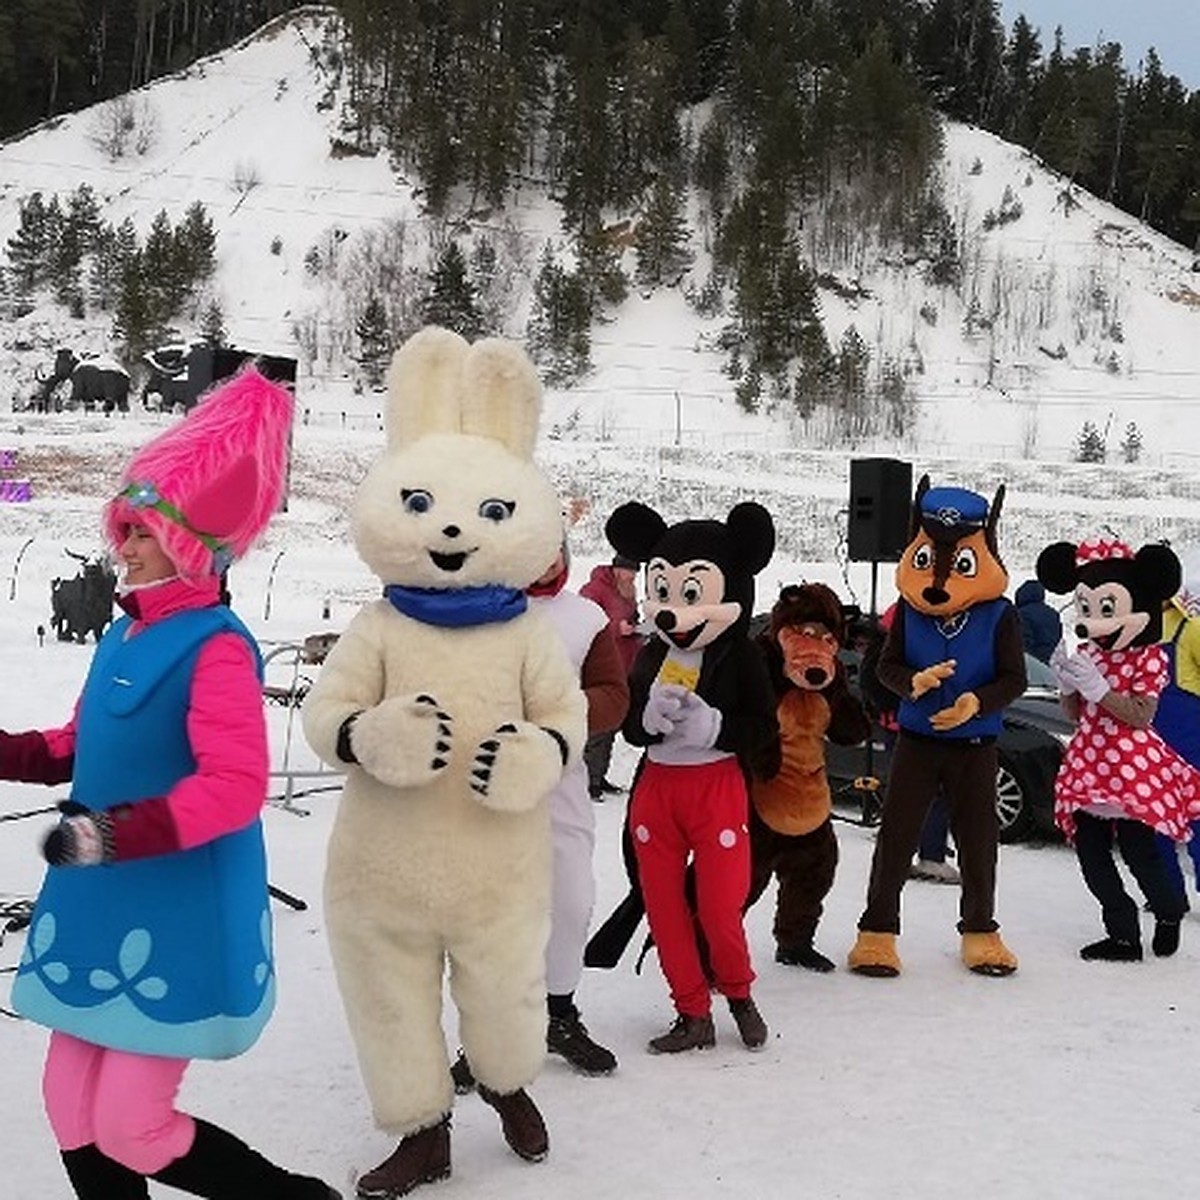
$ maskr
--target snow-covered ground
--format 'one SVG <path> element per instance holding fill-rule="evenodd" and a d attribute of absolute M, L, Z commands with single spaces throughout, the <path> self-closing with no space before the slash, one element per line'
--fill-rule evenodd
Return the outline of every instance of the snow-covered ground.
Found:
<path fill-rule="evenodd" d="M 758 999 L 773 1033 L 762 1053 L 747 1053 L 719 1004 L 717 1049 L 668 1060 L 649 1056 L 643 1047 L 673 1016 L 653 955 L 640 978 L 632 970 L 633 950 L 614 972 L 587 971 L 579 997 L 592 1032 L 617 1052 L 621 1067 L 611 1079 L 583 1079 L 552 1059 L 534 1088 L 553 1139 L 550 1158 L 536 1167 L 519 1162 L 504 1146 L 494 1114 L 472 1096 L 458 1102 L 453 1123 L 454 1178 L 424 1191 L 447 1197 L 792 1197 L 922 1200 L 972 1193 L 986 1200 L 1048 1196 L 1070 1200 L 1162 1194 L 1184 1186 L 1199 1105 L 1191 1049 L 1200 1030 L 1200 925 L 1188 920 L 1178 957 L 1128 967 L 1082 963 L 1076 949 L 1099 932 L 1098 914 L 1067 848 L 1031 845 L 1002 848 L 999 912 L 1005 936 L 1022 961 L 1017 976 L 996 980 L 969 975 L 957 960 L 956 889 L 914 881 L 905 892 L 904 975 L 896 982 L 810 974 L 772 962 L 770 894 L 748 917 Z M 336 791 L 293 797 L 304 816 L 274 804 L 265 815 L 273 882 L 309 902 L 304 913 L 276 905 L 280 1006 L 260 1044 L 238 1061 L 193 1066 L 181 1097 L 186 1107 L 235 1129 L 278 1159 L 324 1175 L 351 1196 L 353 1172 L 372 1166 L 390 1150 L 388 1138 L 373 1129 L 331 972 L 321 916 L 322 853 L 337 801 Z M 322 538 L 294 511 L 279 517 L 272 541 L 233 569 L 235 604 L 268 651 L 309 634 L 340 627 L 376 584 L 348 550 Z M 67 717 L 91 655 L 91 648 L 38 640 L 35 627 L 48 621 L 48 579 L 71 568 L 54 539 L 37 536 L 13 570 L 23 543 L 3 528 L 0 539 L 0 728 L 51 726 Z M 0 1111 L 7 1165 L 3 1194 L 18 1200 L 53 1200 L 66 1189 L 38 1096 L 45 1030 L 0 1017 L 4 1064 Z M 42 874 L 37 845 L 51 817 L 8 818 L 52 802 L 60 791 L 4 783 L 0 788 L 0 896 L 30 896 Z M 865 891 L 872 841 L 870 830 L 840 825 L 842 861 L 817 942 L 840 962 L 851 943 Z M 619 839 L 624 803 L 620 797 L 597 807 L 599 918 L 624 894 Z M 270 707 L 275 764 L 302 771 L 315 765 L 286 709 Z M 0 945 L 0 965 L 15 964 L 25 936 L 16 932 Z M 801 567 L 785 560 L 768 569 L 762 594 Z M 267 682 L 291 683 L 287 655 L 274 657 Z M 838 585 L 842 570 L 832 563 L 803 570 Z M 621 748 L 614 774 L 627 781 L 634 756 Z M 72 521 L 93 520 L 98 504 L 74 504 Z M 578 557 L 572 582 L 581 583 L 596 557 Z M 46 499 L 44 517 L 53 529 L 55 502 Z"/>

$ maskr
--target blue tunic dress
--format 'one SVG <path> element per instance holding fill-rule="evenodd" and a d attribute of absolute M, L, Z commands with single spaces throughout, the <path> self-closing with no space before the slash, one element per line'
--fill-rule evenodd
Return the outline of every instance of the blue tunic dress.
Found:
<path fill-rule="evenodd" d="M 28 1019 L 99 1045 L 134 1052 L 184 1058 L 229 1058 L 253 1045 L 274 1007 L 275 989 L 265 855 L 260 821 L 189 850 L 99 867 L 49 867 L 38 899 L 12 994 L 13 1007 Z M 192 676 L 203 643 L 222 630 L 238 632 L 259 655 L 252 635 L 226 607 L 182 611 L 148 626 L 127 641 L 128 617 L 116 623 L 98 645 L 79 705 L 72 798 L 96 811 L 163 794 L 196 769 L 185 726 Z"/>

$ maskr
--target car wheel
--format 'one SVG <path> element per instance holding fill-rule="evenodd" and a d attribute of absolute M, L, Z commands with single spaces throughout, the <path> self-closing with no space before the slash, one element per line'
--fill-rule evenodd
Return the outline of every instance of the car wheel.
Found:
<path fill-rule="evenodd" d="M 1029 836 L 1033 829 L 1035 821 L 1030 790 L 1027 782 L 1013 760 L 1002 754 L 999 759 L 996 784 L 996 807 L 999 824 L 999 839 L 1003 844 L 1019 841 Z"/>

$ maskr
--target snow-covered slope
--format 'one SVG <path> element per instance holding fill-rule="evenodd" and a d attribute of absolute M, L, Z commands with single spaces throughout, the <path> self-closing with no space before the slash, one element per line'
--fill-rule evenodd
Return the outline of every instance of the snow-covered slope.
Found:
<path fill-rule="evenodd" d="M 930 286 L 921 263 L 869 252 L 852 266 L 822 261 L 814 242 L 812 267 L 832 277 L 820 298 L 831 345 L 853 323 L 878 365 L 886 357 L 904 365 L 916 414 L 906 436 L 867 438 L 855 451 L 1005 459 L 1067 460 L 1085 420 L 1107 435 L 1111 461 L 1131 421 L 1143 436 L 1143 462 L 1194 469 L 1193 429 L 1200 413 L 1200 282 L 1189 252 L 1041 168 L 1026 152 L 974 128 L 948 126 L 943 170 L 945 199 L 962 248 L 962 282 L 958 290 Z M 343 351 L 353 343 L 343 297 L 305 271 L 305 254 L 329 243 L 369 256 L 369 240 L 385 226 L 403 232 L 413 266 L 427 268 L 430 241 L 445 230 L 421 211 L 419 189 L 392 169 L 385 155 L 342 155 L 341 103 L 322 48 L 337 16 L 316 6 L 274 23 L 238 46 L 136 92 L 131 99 L 157 131 L 147 152 L 112 161 L 94 144 L 105 115 L 98 107 L 52 122 L 0 147 L 0 246 L 17 228 L 19 201 L 36 190 L 65 195 L 83 182 L 95 188 L 112 223 L 131 216 L 143 234 L 161 208 L 177 221 L 192 200 L 203 201 L 218 231 L 219 268 L 214 288 L 231 341 L 267 352 L 296 353 L 295 327 L 306 321 L 322 331 L 325 348 L 301 380 L 300 395 L 315 422 L 370 425 L 378 400 L 352 392 Z M 830 446 L 827 423 L 800 423 L 785 410 L 747 415 L 737 408 L 714 341 L 722 318 L 702 319 L 676 289 L 629 298 L 594 334 L 594 371 L 579 387 L 548 397 L 548 426 L 567 436 L 649 445 Z M 112 350 L 111 328 L 102 315 L 75 322 L 49 301 L 0 331 L 0 401 L 23 395 L 59 343 L 94 352 Z M 525 186 L 508 210 L 487 219 L 528 254 L 504 332 L 521 336 L 536 258 L 546 241 L 563 242 L 556 207 L 534 186 Z M 693 282 L 703 282 L 708 266 L 698 233 Z"/>

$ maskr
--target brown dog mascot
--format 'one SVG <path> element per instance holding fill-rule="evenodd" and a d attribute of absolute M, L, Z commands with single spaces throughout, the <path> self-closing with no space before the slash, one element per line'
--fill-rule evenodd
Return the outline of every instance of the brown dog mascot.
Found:
<path fill-rule="evenodd" d="M 825 768 L 825 739 L 844 745 L 858 744 L 869 735 L 869 723 L 859 700 L 847 689 L 844 669 L 838 658 L 844 635 L 843 610 L 837 595 L 823 583 L 785 585 L 772 609 L 769 626 L 758 638 L 775 692 L 780 733 L 780 767 L 769 779 L 751 778 L 751 843 L 752 873 L 747 908 L 758 900 L 774 876 L 778 881 L 774 928 L 776 962 L 822 972 L 833 971 L 834 963 L 814 947 L 815 932 L 834 879 L 838 858 L 838 844 L 831 817 L 831 795 Z"/>

